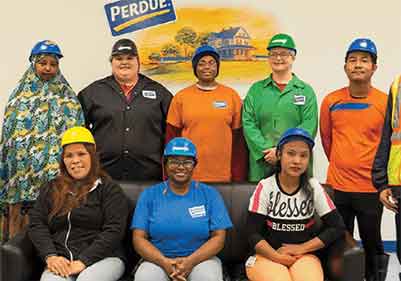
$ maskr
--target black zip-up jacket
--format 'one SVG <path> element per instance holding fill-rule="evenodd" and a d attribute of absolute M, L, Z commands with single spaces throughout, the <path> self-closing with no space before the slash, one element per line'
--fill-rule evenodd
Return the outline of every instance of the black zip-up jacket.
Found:
<path fill-rule="evenodd" d="M 86 124 L 94 135 L 101 162 L 105 170 L 116 180 L 162 180 L 162 155 L 164 147 L 167 115 L 172 95 L 167 89 L 157 82 L 139 73 L 139 79 L 133 90 L 131 100 L 128 102 L 117 81 L 111 76 L 96 81 L 84 89 L 78 94 L 78 98 L 81 103 L 84 112 Z"/>
<path fill-rule="evenodd" d="M 62 256 L 68 259 L 79 260 L 88 266 L 106 257 L 118 257 L 125 261 L 125 252 L 122 242 L 126 232 L 129 210 L 128 201 L 120 186 L 115 183 L 102 180 L 87 196 L 86 203 L 74 209 L 67 215 L 53 217 L 49 223 L 48 218 L 51 207 L 51 193 L 52 187 L 51 182 L 41 188 L 40 194 L 29 214 L 30 224 L 29 223 L 28 233 L 40 256 L 44 259 L 50 255 L 55 255 Z"/>
<path fill-rule="evenodd" d="M 384 123 L 383 125 L 381 138 L 372 167 L 372 182 L 375 188 L 380 192 L 388 187 L 388 178 L 387 173 L 388 163 L 391 145 L 392 126 L 391 122 L 392 114 L 392 108 L 393 94 L 390 89 Z"/>

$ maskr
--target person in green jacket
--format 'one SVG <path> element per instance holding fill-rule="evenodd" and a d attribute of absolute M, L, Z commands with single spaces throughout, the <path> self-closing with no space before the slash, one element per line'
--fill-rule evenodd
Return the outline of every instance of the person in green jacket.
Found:
<path fill-rule="evenodd" d="M 294 41 L 288 34 L 276 34 L 271 39 L 267 47 L 268 52 L 268 61 L 271 67 L 272 71 L 271 75 L 265 79 L 254 83 L 249 90 L 244 101 L 242 119 L 245 137 L 249 150 L 249 181 L 256 182 L 273 174 L 273 167 L 277 160 L 276 155 L 276 144 L 281 134 L 287 129 L 293 127 L 298 127 L 304 129 L 314 138 L 316 134 L 318 122 L 318 110 L 316 96 L 311 86 L 298 78 L 292 71 L 292 66 L 295 60 L 297 51 Z"/>

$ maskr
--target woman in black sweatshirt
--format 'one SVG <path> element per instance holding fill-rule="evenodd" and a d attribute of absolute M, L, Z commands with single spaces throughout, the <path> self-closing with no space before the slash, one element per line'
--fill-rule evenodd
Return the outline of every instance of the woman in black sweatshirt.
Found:
<path fill-rule="evenodd" d="M 83 127 L 73 127 L 65 132 L 62 138 L 62 155 L 60 163 L 60 173 L 57 178 L 45 185 L 42 189 L 33 209 L 30 213 L 30 223 L 28 233 L 33 243 L 46 264 L 46 270 L 42 273 L 41 281 L 72 280 L 83 281 L 96 280 L 112 281 L 117 280 L 123 275 L 125 268 L 124 252 L 122 242 L 125 232 L 129 210 L 127 200 L 121 188 L 110 180 L 109 176 L 100 168 L 99 161 L 96 156 L 96 148 L 94 139 L 90 131 Z"/>

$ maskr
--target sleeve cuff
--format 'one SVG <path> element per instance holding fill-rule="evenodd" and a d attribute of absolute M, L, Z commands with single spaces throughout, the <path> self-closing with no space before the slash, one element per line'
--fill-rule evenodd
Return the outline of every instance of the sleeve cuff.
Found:
<path fill-rule="evenodd" d="M 52 253 L 47 255 L 44 257 L 44 262 L 46 263 L 47 258 L 54 256 L 58 256 L 57 255 L 56 253 Z"/>
<path fill-rule="evenodd" d="M 261 240 L 265 240 L 264 239 L 260 234 L 254 234 L 249 237 L 249 242 L 251 249 L 255 249 L 256 244 L 258 244 Z"/>
<path fill-rule="evenodd" d="M 86 267 L 88 267 L 94 263 L 96 262 L 90 259 L 90 258 L 83 255 L 79 255 L 77 259 L 78 260 L 82 262 Z"/>
<path fill-rule="evenodd" d="M 329 245 L 331 241 L 330 242 L 330 238 L 329 240 L 326 235 L 322 234 L 319 234 L 317 237 L 323 242 L 324 246 L 324 247 L 328 247 L 326 246 Z"/>
<path fill-rule="evenodd" d="M 382 187 L 378 188 L 378 193 L 380 194 L 383 190 L 391 188 L 386 185 L 384 186 L 380 186 Z"/>

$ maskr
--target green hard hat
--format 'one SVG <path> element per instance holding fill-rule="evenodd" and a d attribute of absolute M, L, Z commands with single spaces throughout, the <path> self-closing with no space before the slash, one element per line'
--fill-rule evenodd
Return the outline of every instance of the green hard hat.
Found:
<path fill-rule="evenodd" d="M 269 42 L 267 49 L 268 50 L 269 50 L 276 47 L 280 47 L 290 49 L 295 51 L 296 53 L 296 48 L 295 43 L 291 36 L 286 34 L 281 33 L 273 36 Z"/>

